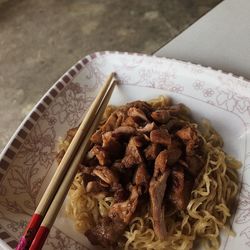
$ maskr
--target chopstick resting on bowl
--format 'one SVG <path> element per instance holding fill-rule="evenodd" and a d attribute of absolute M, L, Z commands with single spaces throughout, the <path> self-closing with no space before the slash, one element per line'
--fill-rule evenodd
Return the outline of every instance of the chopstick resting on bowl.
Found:
<path fill-rule="evenodd" d="M 90 137 L 96 129 L 111 96 L 117 80 L 113 72 L 108 78 L 90 107 L 67 150 L 49 184 L 36 209 L 27 227 L 16 248 L 16 250 L 33 249 L 41 249 L 45 241 L 51 227 L 61 206 L 76 173 L 80 162 L 82 160 L 88 149 Z"/>

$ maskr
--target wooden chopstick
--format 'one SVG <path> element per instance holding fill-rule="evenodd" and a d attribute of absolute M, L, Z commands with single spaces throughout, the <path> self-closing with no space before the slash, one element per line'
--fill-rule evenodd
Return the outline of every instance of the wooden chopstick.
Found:
<path fill-rule="evenodd" d="M 59 165 L 49 184 L 38 205 L 27 227 L 16 248 L 16 250 L 21 250 L 28 249 L 30 246 L 44 217 L 66 173 L 76 153 L 80 146 L 80 143 L 88 133 L 89 129 L 92 128 L 92 124 L 94 121 L 98 110 L 100 106 L 104 99 L 105 95 L 110 88 L 116 82 L 115 73 L 112 73 L 108 78 L 101 89 L 94 101 L 91 105 L 88 111 L 78 129 L 75 135 Z"/>
<path fill-rule="evenodd" d="M 100 121 L 113 91 L 115 84 L 113 84 L 110 88 L 106 97 L 98 112 L 94 121 L 89 131 L 81 145 L 62 183 L 59 188 L 44 218 L 38 231 L 31 245 L 30 250 L 37 250 L 41 249 L 54 222 L 59 211 L 66 196 L 76 174 L 78 169 L 78 167 L 83 158 L 86 154 L 89 148 L 91 135 L 94 133 Z"/>

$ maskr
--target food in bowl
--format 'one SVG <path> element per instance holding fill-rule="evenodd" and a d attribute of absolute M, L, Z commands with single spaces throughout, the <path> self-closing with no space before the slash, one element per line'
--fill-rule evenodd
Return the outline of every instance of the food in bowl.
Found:
<path fill-rule="evenodd" d="M 76 229 L 84 233 L 93 245 L 98 245 L 111 249 L 192 249 L 196 241 L 200 240 L 206 249 L 219 249 L 219 233 L 223 229 L 232 234 L 228 221 L 231 215 L 231 209 L 238 192 L 238 177 L 237 170 L 241 164 L 223 151 L 223 141 L 219 134 L 215 131 L 206 119 L 200 125 L 192 118 L 190 110 L 183 104 L 172 104 L 170 98 L 161 97 L 150 101 L 135 101 L 119 107 L 108 106 L 100 126 L 91 138 L 91 146 L 88 153 L 82 162 L 69 192 L 66 213 L 75 220 Z M 58 160 L 61 159 L 77 129 L 69 130 L 58 155 Z"/>

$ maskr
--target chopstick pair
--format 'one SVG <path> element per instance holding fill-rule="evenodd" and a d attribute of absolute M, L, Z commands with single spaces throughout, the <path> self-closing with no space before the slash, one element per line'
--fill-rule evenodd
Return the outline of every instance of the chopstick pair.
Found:
<path fill-rule="evenodd" d="M 104 84 L 101 90 L 89 109 L 78 129 L 74 137 L 49 184 L 36 209 L 27 227 L 16 248 L 16 250 L 32 249 L 33 250 L 41 249 L 54 222 L 62 204 L 66 196 L 74 177 L 76 174 L 79 164 L 87 152 L 90 142 L 90 138 L 96 129 L 100 121 L 111 96 L 117 80 L 114 73 L 112 73 Z"/>

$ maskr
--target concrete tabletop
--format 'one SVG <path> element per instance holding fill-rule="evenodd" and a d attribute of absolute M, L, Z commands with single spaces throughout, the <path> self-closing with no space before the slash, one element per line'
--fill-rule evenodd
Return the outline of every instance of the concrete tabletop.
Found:
<path fill-rule="evenodd" d="M 155 55 L 165 57 L 178 59 L 195 63 L 205 66 L 209 66 L 215 69 L 219 69 L 245 78 L 250 79 L 250 0 L 225 0 L 217 6 L 182 33 L 155 53 Z"/>

